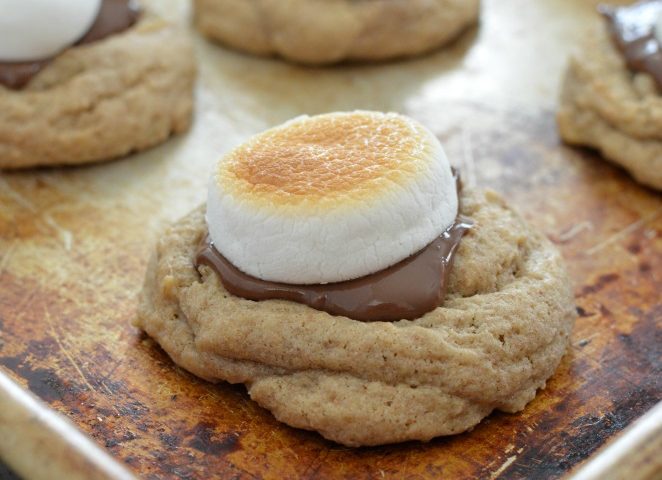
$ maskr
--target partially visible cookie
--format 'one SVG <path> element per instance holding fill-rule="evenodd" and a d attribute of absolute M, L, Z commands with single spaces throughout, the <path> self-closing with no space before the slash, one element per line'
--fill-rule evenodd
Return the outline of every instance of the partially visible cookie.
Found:
<path fill-rule="evenodd" d="M 411 440 L 428 440 L 436 436 L 454 434 L 470 429 L 494 409 L 510 412 L 522 410 L 555 370 L 566 349 L 576 314 L 570 285 L 559 251 L 542 235 L 533 229 L 495 193 L 463 192 L 461 212 L 476 222 L 459 245 L 444 305 L 412 321 L 382 322 L 360 322 L 285 300 L 252 301 L 230 294 L 208 266 L 194 267 L 194 258 L 207 229 L 202 208 L 193 212 L 165 231 L 149 264 L 136 325 L 155 339 L 178 365 L 207 380 L 246 384 L 251 398 L 272 412 L 278 419 L 293 426 L 317 431 L 327 438 L 349 446 L 374 445 Z"/>
<path fill-rule="evenodd" d="M 562 90 L 561 103 L 557 117 L 561 136 L 568 143 L 596 148 L 607 159 L 625 168 L 638 182 L 662 190 L 662 95 L 654 77 L 647 72 L 630 70 L 605 21 L 600 26 L 593 30 L 581 46 L 581 50 L 571 59 Z M 662 14 L 662 1 L 641 3 L 658 3 Z M 657 46 L 660 50 L 660 62 L 662 62 L 662 46 Z M 655 39 L 650 39 L 651 44 L 655 44 Z"/>
<path fill-rule="evenodd" d="M 199 30 L 207 36 L 236 49 L 259 55 L 277 55 L 292 61 L 308 64 L 329 64 L 346 60 L 373 61 L 421 54 L 451 42 L 469 26 L 477 23 L 480 0 L 259 0 L 255 1 L 235 0 L 194 0 L 195 22 Z"/>
<path fill-rule="evenodd" d="M 127 30 L 99 41 L 70 48 L 55 58 L 22 89 L 16 90 L 0 85 L 0 168 L 13 169 L 47 165 L 83 164 L 119 157 L 151 147 L 164 141 L 172 134 L 185 131 L 190 126 L 193 104 L 193 89 L 196 73 L 193 50 L 189 39 L 175 27 L 145 11 L 138 23 Z"/>

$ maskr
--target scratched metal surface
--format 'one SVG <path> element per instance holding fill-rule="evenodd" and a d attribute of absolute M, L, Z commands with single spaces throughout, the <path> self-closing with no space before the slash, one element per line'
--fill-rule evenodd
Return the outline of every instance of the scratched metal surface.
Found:
<path fill-rule="evenodd" d="M 0 459 L 0 480 L 18 480 L 18 478 L 14 472 L 10 470 L 8 466 L 6 466 Z"/>
<path fill-rule="evenodd" d="M 593 17 L 592 2 L 572 0 L 486 0 L 481 25 L 449 50 L 406 62 L 312 70 L 240 55 L 196 39 L 201 71 L 193 131 L 147 153 L 111 163 L 82 168 L 38 170 L 0 174 L 0 367 L 56 409 L 69 417 L 120 460 L 144 478 L 386 478 L 558 478 L 659 401 L 662 246 L 662 201 L 660 195 L 636 185 L 620 170 L 600 161 L 594 154 L 561 146 L 554 125 L 554 106 L 565 57 Z M 500 191 L 559 246 L 568 262 L 580 315 L 569 352 L 552 380 L 522 414 L 495 413 L 469 433 L 430 442 L 361 449 L 341 448 L 312 433 L 286 428 L 249 400 L 243 386 L 209 385 L 175 367 L 157 346 L 130 326 L 147 259 L 160 226 L 179 217 L 204 200 L 208 169 L 222 152 L 253 133 L 298 114 L 357 108 L 395 110 L 407 113 L 430 125 L 444 141 L 452 161 L 462 169 L 465 181 Z M 190 13 L 184 0 L 160 0 L 155 7 L 185 24 Z"/>

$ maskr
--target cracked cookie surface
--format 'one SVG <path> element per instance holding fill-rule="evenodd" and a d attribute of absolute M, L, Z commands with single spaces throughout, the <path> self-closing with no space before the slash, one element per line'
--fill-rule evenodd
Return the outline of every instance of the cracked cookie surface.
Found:
<path fill-rule="evenodd" d="M 175 27 L 145 11 L 142 19 L 128 30 L 99 41 L 69 49 L 57 57 L 22 90 L 10 90 L 0 85 L 0 168 L 10 169 L 49 165 L 83 164 L 116 158 L 151 147 L 164 141 L 172 134 L 185 131 L 190 125 L 193 106 L 193 88 L 196 70 L 192 46 L 189 39 Z"/>
<path fill-rule="evenodd" d="M 397 0 L 269 0 L 195 0 L 195 23 L 203 34 L 236 49 L 259 55 L 277 55 L 296 62 L 311 64 L 328 64 L 346 60 L 373 61 L 420 54 L 449 43 L 478 20 L 480 0 L 409 0 L 405 2 Z"/>
<path fill-rule="evenodd" d="M 290 426 L 319 431 L 324 437 L 349 446 L 374 445 L 411 440 L 428 440 L 437 436 L 459 433 L 471 428 L 494 409 L 510 412 L 521 411 L 556 369 L 566 349 L 576 314 L 571 288 L 560 253 L 545 237 L 531 228 L 493 192 L 463 191 L 461 212 L 476 222 L 459 246 L 444 305 L 413 321 L 366 323 L 312 309 L 304 305 L 283 300 L 249 301 L 227 293 L 215 273 L 203 265 L 198 273 L 192 262 L 200 240 L 207 234 L 203 210 L 198 209 L 168 229 L 162 237 L 148 268 L 136 325 L 154 338 L 178 365 L 207 380 L 246 384 L 250 397 Z"/>
<path fill-rule="evenodd" d="M 623 167 L 640 183 L 662 191 L 662 98 L 651 76 L 645 73 L 634 73 L 629 70 L 621 53 L 614 44 L 605 26 L 602 25 L 591 32 L 577 54 L 571 59 L 562 89 L 561 102 L 557 117 L 561 136 L 568 143 L 595 148 L 607 159 Z"/>

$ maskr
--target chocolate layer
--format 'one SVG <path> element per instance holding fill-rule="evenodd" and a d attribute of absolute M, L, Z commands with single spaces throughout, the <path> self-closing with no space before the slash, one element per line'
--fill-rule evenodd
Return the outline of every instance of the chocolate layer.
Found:
<path fill-rule="evenodd" d="M 616 7 L 601 5 L 599 10 L 607 20 L 612 37 L 615 43 L 624 56 L 629 69 L 638 72 L 644 72 L 650 74 L 655 80 L 658 90 L 662 92 L 662 47 L 655 34 L 655 27 L 659 16 L 662 12 L 662 0 L 646 0 L 628 6 Z"/>
<path fill-rule="evenodd" d="M 382 271 L 352 280 L 321 285 L 297 285 L 266 281 L 244 274 L 220 254 L 208 237 L 203 240 L 195 258 L 196 266 L 207 265 L 215 271 L 226 289 L 233 295 L 252 300 L 282 299 L 302 303 L 316 309 L 362 321 L 394 321 L 402 319 L 415 319 L 443 304 L 446 293 L 448 280 L 457 248 L 463 235 L 474 223 L 470 220 L 459 215 L 454 224 L 435 240 L 416 254 Z"/>
<path fill-rule="evenodd" d="M 139 18 L 141 10 L 136 0 L 103 0 L 98 16 L 89 31 L 78 41 L 76 45 L 88 44 L 105 38 L 113 34 L 119 33 L 131 27 Z M 40 61 L 22 62 L 0 62 L 0 84 L 12 89 L 20 89 L 26 86 L 30 81 L 36 75 L 54 59 L 49 58 Z"/>

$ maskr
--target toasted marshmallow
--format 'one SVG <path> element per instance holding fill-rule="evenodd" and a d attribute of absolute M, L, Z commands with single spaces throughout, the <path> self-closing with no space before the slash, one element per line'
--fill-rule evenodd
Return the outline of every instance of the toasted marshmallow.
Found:
<path fill-rule="evenodd" d="M 440 142 L 430 131 L 414 120 L 399 114 L 358 111 L 299 117 L 255 136 L 223 157 L 214 170 L 209 185 L 206 217 L 211 239 L 218 251 L 244 273 L 265 280 L 294 284 L 322 284 L 353 279 L 382 270 L 416 253 L 444 232 L 455 220 L 458 209 L 458 197 L 452 172 Z"/>
<path fill-rule="evenodd" d="M 0 0 L 0 61 L 9 62 L 34 61 L 52 57 L 76 42 L 91 28 L 98 14 L 102 0 Z"/>

